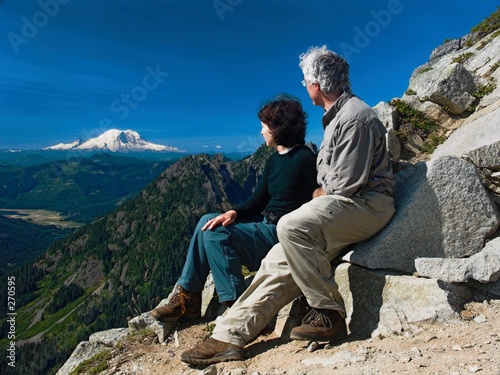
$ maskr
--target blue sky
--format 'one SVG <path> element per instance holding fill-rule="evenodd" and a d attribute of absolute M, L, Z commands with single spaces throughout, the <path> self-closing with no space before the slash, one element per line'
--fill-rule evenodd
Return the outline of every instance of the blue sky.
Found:
<path fill-rule="evenodd" d="M 500 0 L 320 0 L 290 0 L 286 1 L 254 0 L 200 0 L 196 1 L 144 0 L 41 0 L 37 1 L 0 0 L 0 148 L 32 149 L 94 137 L 112 128 L 134 130 L 151 142 L 173 146 L 193 152 L 212 151 L 253 151 L 263 143 L 256 113 L 263 102 L 283 92 L 301 99 L 309 118 L 307 140 L 319 144 L 322 136 L 320 121 L 322 110 L 312 105 L 306 91 L 301 85 L 302 76 L 297 57 L 311 46 L 325 45 L 343 55 L 349 61 L 353 91 L 371 106 L 403 95 L 413 69 L 427 61 L 431 51 L 446 39 L 461 37 L 500 6 Z"/>

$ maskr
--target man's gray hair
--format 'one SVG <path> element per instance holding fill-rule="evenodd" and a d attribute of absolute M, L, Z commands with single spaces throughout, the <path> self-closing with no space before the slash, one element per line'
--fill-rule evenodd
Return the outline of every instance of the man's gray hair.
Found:
<path fill-rule="evenodd" d="M 326 94 L 330 94 L 339 91 L 343 91 L 350 88 L 349 73 L 349 65 L 345 59 L 333 51 L 328 50 L 326 46 L 320 47 L 312 47 L 306 52 L 300 55 L 300 61 L 299 65 L 303 72 L 305 81 L 309 83 L 318 83 L 322 91 Z"/>

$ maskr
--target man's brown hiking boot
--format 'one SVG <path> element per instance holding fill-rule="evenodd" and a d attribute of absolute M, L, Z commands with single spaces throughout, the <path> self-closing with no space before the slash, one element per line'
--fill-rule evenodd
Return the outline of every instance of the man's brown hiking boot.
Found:
<path fill-rule="evenodd" d="M 347 335 L 347 329 L 345 321 L 337 310 L 312 309 L 304 318 L 301 326 L 293 328 L 290 334 L 290 339 L 295 340 L 303 340 L 326 341 L 344 339 Z"/>
<path fill-rule="evenodd" d="M 242 347 L 232 344 L 223 342 L 209 337 L 206 341 L 198 344 L 193 348 L 182 353 L 181 358 L 182 361 L 193 365 L 206 365 L 235 360 L 244 360 L 244 351 Z"/>
<path fill-rule="evenodd" d="M 178 285 L 178 290 L 166 305 L 156 308 L 151 311 L 151 315 L 155 320 L 163 322 L 177 322 L 181 317 L 185 317 L 189 319 L 194 319 L 200 317 L 201 313 L 201 293 L 190 292 L 179 286 Z"/>

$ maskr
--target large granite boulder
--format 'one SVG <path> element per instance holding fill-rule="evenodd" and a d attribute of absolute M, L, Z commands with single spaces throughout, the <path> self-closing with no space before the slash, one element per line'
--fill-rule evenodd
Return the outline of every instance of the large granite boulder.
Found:
<path fill-rule="evenodd" d="M 487 157 L 497 161 L 489 161 L 489 167 L 493 167 L 494 164 L 499 165 L 500 154 L 497 149 L 488 151 L 480 150 L 482 147 L 500 142 L 500 102 L 480 116 L 474 116 L 464 122 L 462 126 L 453 132 L 447 140 L 437 148 L 431 156 L 431 161 L 444 156 L 454 156 L 461 157 L 469 153 L 481 152 L 482 158 Z M 484 162 L 477 160 L 481 164 L 476 166 L 486 167 Z"/>
<path fill-rule="evenodd" d="M 343 297 L 346 309 L 348 326 L 351 334 L 362 337 L 367 337 L 380 335 L 387 336 L 395 333 L 400 334 L 404 332 L 415 333 L 436 322 L 441 322 L 457 319 L 464 303 L 471 300 L 472 293 L 466 286 L 430 279 L 399 275 L 385 271 L 375 271 L 347 263 L 338 266 L 335 273 L 335 280 L 339 287 L 339 291 Z"/>
<path fill-rule="evenodd" d="M 465 282 L 471 279 L 484 283 L 495 282 L 500 279 L 500 238 L 497 238 L 487 243 L 485 247 L 479 252 L 470 257 L 457 259 L 435 258 L 422 258 L 416 259 L 415 264 L 418 274 L 422 276 L 448 282 Z"/>
<path fill-rule="evenodd" d="M 343 259 L 355 264 L 372 269 L 383 269 L 409 273 L 415 272 L 415 260 L 422 257 L 439 258 L 462 258 L 478 253 L 483 248 L 486 237 L 495 232 L 499 224 L 498 212 L 481 182 L 475 167 L 470 163 L 457 157 L 442 157 L 431 163 L 420 163 L 404 170 L 396 175 L 394 196 L 397 212 L 387 227 L 370 239 L 354 246 Z"/>
<path fill-rule="evenodd" d="M 410 82 L 409 88 L 416 93 L 417 96 L 423 100 L 428 100 L 446 108 L 450 112 L 457 115 L 463 113 L 472 105 L 475 100 L 474 94 L 477 89 L 474 75 L 470 72 L 461 64 L 457 63 L 453 63 L 444 67 L 443 69 L 439 69 L 431 67 L 428 69 L 422 69 L 420 73 L 413 76 Z"/>

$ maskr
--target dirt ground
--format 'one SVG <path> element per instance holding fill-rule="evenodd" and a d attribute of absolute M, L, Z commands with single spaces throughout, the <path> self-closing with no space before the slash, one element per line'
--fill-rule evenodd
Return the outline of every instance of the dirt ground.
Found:
<path fill-rule="evenodd" d="M 263 334 L 246 347 L 246 360 L 221 363 L 206 368 L 189 366 L 180 360 L 180 354 L 209 336 L 206 322 L 200 320 L 189 323 L 180 323 L 175 333 L 167 343 L 159 344 L 156 337 L 146 333 L 136 334 L 113 349 L 110 355 L 93 364 L 86 373 L 133 375 L 152 374 L 164 374 L 168 375 L 185 374 L 235 375 L 244 374 L 254 375 L 277 374 L 350 374 L 442 374 L 451 375 L 474 374 L 487 375 L 500 374 L 500 300 L 492 300 L 481 303 L 468 303 L 461 313 L 461 318 L 445 324 L 435 324 L 416 334 L 374 338 L 362 340 L 349 338 L 335 345 L 321 344 L 316 350 L 311 350 L 309 342 L 291 341 L 280 339 L 272 333 Z"/>

